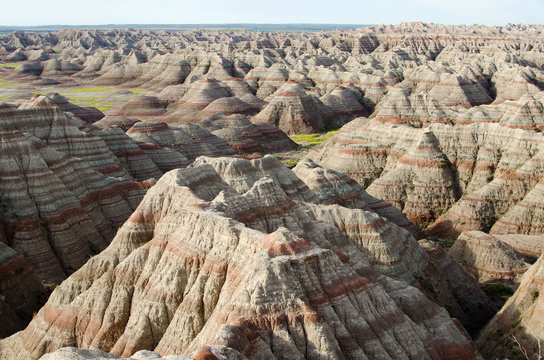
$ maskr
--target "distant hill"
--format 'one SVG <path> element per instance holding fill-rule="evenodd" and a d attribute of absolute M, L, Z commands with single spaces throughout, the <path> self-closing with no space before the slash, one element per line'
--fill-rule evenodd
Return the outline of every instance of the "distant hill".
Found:
<path fill-rule="evenodd" d="M 56 31 L 64 29 L 90 29 L 107 30 L 119 28 L 128 28 L 152 30 L 183 31 L 202 29 L 229 30 L 236 31 L 236 30 L 267 31 L 287 31 L 291 32 L 314 31 L 330 31 L 336 29 L 350 29 L 363 27 L 369 25 L 359 24 L 260 24 L 248 24 L 242 23 L 238 24 L 234 23 L 232 24 L 116 24 L 94 25 L 52 25 L 30 26 L 10 26 L 0 25 L 0 32 L 25 31 L 34 31 L 39 32 Z"/>

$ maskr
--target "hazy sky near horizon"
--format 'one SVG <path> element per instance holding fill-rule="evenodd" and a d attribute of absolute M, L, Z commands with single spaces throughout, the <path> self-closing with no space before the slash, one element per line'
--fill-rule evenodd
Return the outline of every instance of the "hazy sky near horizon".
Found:
<path fill-rule="evenodd" d="M 449 24 L 468 24 L 503 25 L 507 23 L 544 23 L 544 0 L 347 0 L 230 0 L 90 0 L 26 0 L 22 3 L 10 0 L 3 4 L 0 0 L 0 25 L 91 25 L 114 24 L 186 24 L 219 23 L 320 23 L 343 24 L 395 24 L 405 21 L 419 21 Z"/>

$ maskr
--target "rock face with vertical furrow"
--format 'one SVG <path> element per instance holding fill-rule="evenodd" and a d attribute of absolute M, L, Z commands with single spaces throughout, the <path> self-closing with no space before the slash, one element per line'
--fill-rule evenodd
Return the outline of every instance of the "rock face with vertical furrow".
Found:
<path fill-rule="evenodd" d="M 454 204 L 456 199 L 456 185 L 453 180 L 453 176 L 446 158 L 439 148 L 438 140 L 432 132 L 423 132 L 412 148 L 399 158 L 396 166 L 371 184 L 367 189 L 373 196 L 393 204 L 404 212 L 411 221 L 423 227 L 435 218 Z"/>
<path fill-rule="evenodd" d="M 71 157 L 54 149 L 35 137 L 18 132 L 1 132 L 1 150 L 2 158 L 1 187 L 2 197 L 6 205 L 3 217 L 7 243 L 24 255 L 42 281 L 51 282 L 59 282 L 86 262 L 89 256 L 103 250 L 115 235 L 117 228 L 121 226 L 138 204 L 149 185 L 142 184 L 126 179 L 107 177 L 95 170 L 79 159 Z"/>
<path fill-rule="evenodd" d="M 507 242 L 502 240 L 500 235 L 495 236 L 486 234 L 479 231 L 467 231 L 460 235 L 450 250 L 450 255 L 481 283 L 500 281 L 511 284 L 517 285 L 522 274 L 525 273 L 530 266 L 535 260 L 537 256 L 530 258 L 517 250 Z M 544 238 L 533 236 L 531 240 L 537 246 L 544 243 Z M 524 240 L 522 235 L 510 235 L 510 242 L 515 243 L 515 238 L 519 236 Z"/>
<path fill-rule="evenodd" d="M 327 125 L 330 129 L 337 127 L 327 120 L 325 116 L 325 106 L 319 99 L 311 95 L 305 94 L 301 85 L 295 83 L 281 88 L 275 93 L 270 101 L 253 119 L 253 121 L 262 121 L 276 126 L 281 130 L 288 134 L 307 133 L 313 133 L 322 131 Z"/>
<path fill-rule="evenodd" d="M 462 125 L 453 125 L 436 123 L 420 130 L 409 125 L 387 124 L 376 119 L 358 118 L 347 124 L 319 148 L 307 156 L 321 166 L 345 173 L 365 187 L 369 194 L 392 203 L 400 209 L 413 221 L 424 227 L 430 224 L 429 231 L 440 236 L 455 237 L 464 230 L 480 230 L 503 234 L 516 233 L 537 235 L 542 233 L 544 220 L 540 194 L 542 190 L 541 180 L 544 162 L 544 138 L 541 133 L 504 127 L 499 124 L 477 123 Z"/>
<path fill-rule="evenodd" d="M 3 225 L 7 244 L 21 253 L 34 270 L 39 279 L 46 282 L 59 282 L 86 262 L 88 257 L 104 249 L 114 236 L 117 230 L 126 220 L 137 206 L 151 183 L 135 181 L 122 163 L 106 143 L 118 143 L 119 136 L 129 138 L 122 134 L 106 134 L 91 126 L 86 126 L 79 119 L 68 117 L 49 97 L 37 96 L 28 103 L 24 103 L 17 108 L 3 105 L 0 110 L 0 149 L 2 166 L 0 188 L 3 206 L 2 211 Z"/>
<path fill-rule="evenodd" d="M 520 352 L 513 341 L 512 334 L 521 346 L 527 350 L 529 356 L 537 356 L 540 344 L 544 343 L 544 256 L 541 255 L 537 261 L 526 271 L 517 290 L 485 328 L 478 340 L 477 345 L 484 356 L 491 358 L 499 356 L 514 356 Z"/>
<path fill-rule="evenodd" d="M 215 115 L 199 123 L 200 126 L 210 131 L 215 135 L 225 140 L 238 154 L 250 154 L 254 152 L 265 153 L 273 153 L 294 150 L 298 147 L 285 133 L 274 126 L 266 123 L 252 122 L 246 117 L 240 114 L 227 116 L 220 114 Z"/>
<path fill-rule="evenodd" d="M 394 260 L 387 248 L 397 246 L 387 238 L 390 231 L 402 233 L 411 249 L 424 256 L 425 252 L 405 230 L 371 212 L 332 205 L 316 205 L 317 197 L 301 180 L 271 157 L 258 160 L 199 158 L 192 167 L 168 172 L 148 192 L 139 207 L 119 231 L 112 244 L 59 286 L 26 330 L 0 342 L 0 352 L 11 358 L 34 358 L 67 346 L 99 348 L 117 355 L 129 356 L 141 349 L 153 350 L 162 355 L 175 354 L 203 358 L 214 351 L 209 347 L 220 346 L 253 359 L 284 358 L 362 357 L 464 359 L 476 358 L 476 352 L 445 311 L 413 287 L 380 273 L 378 264 Z M 333 220 L 347 211 L 360 229 L 348 227 L 344 230 Z M 403 278 L 413 271 L 414 264 L 400 257 L 409 269 L 391 275 Z M 288 195 L 297 188 L 298 197 Z"/>

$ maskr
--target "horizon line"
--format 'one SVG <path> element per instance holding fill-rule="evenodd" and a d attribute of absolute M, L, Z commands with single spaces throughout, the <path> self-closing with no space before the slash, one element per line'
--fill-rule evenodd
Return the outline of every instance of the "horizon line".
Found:
<path fill-rule="evenodd" d="M 0 27 L 8 28 L 27 27 L 46 27 L 50 26 L 55 27 L 81 27 L 90 26 L 94 27 L 99 26 L 187 26 L 210 25 L 222 26 L 231 25 L 330 25 L 347 25 L 351 26 L 355 25 L 362 26 L 397 25 L 405 23 L 410 24 L 426 24 L 450 26 L 470 26 L 477 25 L 489 27 L 495 26 L 518 25 L 544 25 L 544 23 L 510 23 L 486 25 L 482 23 L 445 23 L 418 21 L 403 21 L 396 23 L 375 23 L 371 24 L 365 23 L 361 23 L 313 22 L 230 22 L 220 22 L 198 23 L 112 23 L 90 24 L 44 24 L 32 25 L 28 24 L 18 25 L 6 25 L 0 24 Z"/>

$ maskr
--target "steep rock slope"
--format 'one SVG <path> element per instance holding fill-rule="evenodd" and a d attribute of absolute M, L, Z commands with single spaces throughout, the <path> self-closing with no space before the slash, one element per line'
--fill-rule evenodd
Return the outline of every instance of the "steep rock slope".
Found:
<path fill-rule="evenodd" d="M 21 252 L 32 266 L 41 280 L 49 282 L 58 282 L 84 264 L 89 256 L 104 249 L 120 227 L 136 207 L 150 184 L 141 184 L 130 180 L 105 176 L 77 158 L 68 156 L 56 150 L 37 138 L 17 132 L 1 132 L 1 150 L 3 167 L 0 184 L 3 201 L 7 204 L 3 217 L 7 243 L 15 249 Z"/>
<path fill-rule="evenodd" d="M 45 355 L 41 357 L 41 360 L 96 360 L 117 359 L 121 359 L 123 358 L 95 349 L 80 349 L 71 347 L 67 347 Z M 154 352 L 144 350 L 134 353 L 128 360 L 149 360 L 153 359 L 160 360 L 188 360 L 189 358 L 181 356 L 170 356 L 162 357 Z M 219 360 L 221 358 L 216 356 Z"/>
<path fill-rule="evenodd" d="M 200 126 L 210 131 L 215 135 L 223 139 L 234 149 L 240 154 L 250 154 L 254 152 L 267 153 L 274 153 L 293 150 L 299 147 L 285 133 L 274 126 L 266 123 L 252 122 L 243 115 L 235 115 L 225 116 L 218 114 L 198 123 Z"/>
<path fill-rule="evenodd" d="M 431 224 L 429 230 L 441 236 L 454 237 L 466 230 L 490 230 L 495 233 L 511 233 L 542 234 L 542 206 L 538 200 L 542 187 L 541 182 L 544 139 L 540 133 L 502 127 L 498 124 L 481 123 L 457 126 L 435 123 L 421 130 L 407 125 L 386 124 L 376 119 L 358 118 L 347 124 L 323 145 L 308 155 L 310 159 L 323 166 L 345 173 L 363 185 L 371 195 L 387 200 L 404 211 L 410 219 L 422 225 Z"/>
<path fill-rule="evenodd" d="M 0 330 L 0 337 L 6 337 L 20 330 L 24 329 L 31 319 L 33 314 L 43 305 L 47 297 L 47 293 L 30 266 L 21 254 L 9 247 L 4 243 L 5 239 L 0 240 L 0 315 L 3 324 Z"/>
<path fill-rule="evenodd" d="M 372 263 L 388 260 L 393 253 L 388 251 L 380 258 L 368 256 L 380 254 L 372 244 L 390 247 L 384 227 L 400 233 L 408 233 L 374 214 L 356 209 L 352 210 L 334 205 L 318 205 L 288 196 L 290 192 L 304 185 L 294 174 L 280 177 L 278 172 L 290 172 L 271 157 L 253 161 L 228 159 L 199 158 L 192 168 L 174 170 L 166 174 L 149 191 L 137 210 L 120 230 L 111 245 L 58 287 L 27 329 L 1 342 L 0 351 L 11 358 L 35 358 L 64 346 L 95 347 L 128 357 L 139 349 L 154 349 L 157 353 L 203 356 L 203 345 L 212 344 L 229 347 L 252 359 L 287 358 L 359 357 L 464 359 L 477 358 L 473 348 L 444 310 L 429 300 L 418 290 L 375 271 Z M 331 224 L 335 215 L 346 211 L 359 218 L 362 234 L 350 236 Z M 307 187 L 299 196 L 316 198 Z"/>
<path fill-rule="evenodd" d="M 18 109 L 8 105 L 0 106 L 0 128 L 2 163 L 0 187 L 3 204 L 2 218 L 7 245 L 22 253 L 42 281 L 59 282 L 82 265 L 89 256 L 105 248 L 114 236 L 116 231 L 126 220 L 137 206 L 151 183 L 135 182 L 123 165 L 101 138 L 91 133 L 88 128 L 81 127 L 81 121 L 67 116 L 48 97 L 38 96 L 28 103 L 22 104 Z"/>
<path fill-rule="evenodd" d="M 0 60 L 20 64 L 16 68 L 3 71 L 9 81 L 19 81 L 34 86 L 53 85 L 62 91 L 66 85 L 110 85 L 143 88 L 153 93 L 129 98 L 125 105 L 115 106 L 119 113 L 165 118 L 176 123 L 197 122 L 216 113 L 253 115 L 260 112 L 260 120 L 279 125 L 286 132 L 309 132 L 338 127 L 357 116 L 368 115 L 386 122 L 407 123 L 420 127 L 433 123 L 498 122 L 504 126 L 534 130 L 542 127 L 542 91 L 544 87 L 544 59 L 542 25 L 472 26 L 447 26 L 419 23 L 404 23 L 396 26 L 368 26 L 358 29 L 328 32 L 266 32 L 238 31 L 234 33 L 213 30 L 185 31 L 111 30 L 68 30 L 46 33 L 16 32 L 0 39 Z M 90 109 L 79 109 L 81 117 Z M 287 90 L 295 84 L 297 91 Z"/>
<path fill-rule="evenodd" d="M 531 265 L 536 259 L 519 252 L 510 243 L 519 243 L 518 237 L 527 245 L 533 244 L 532 248 L 544 246 L 544 238 L 537 236 L 529 236 L 529 240 L 521 235 L 510 235 L 507 241 L 503 241 L 500 236 L 492 236 L 479 231 L 469 231 L 463 233 L 459 236 L 449 252 L 454 259 L 458 262 L 481 283 L 500 281 L 512 284 L 517 285 L 521 276 Z"/>
<path fill-rule="evenodd" d="M 479 338 L 477 344 L 483 355 L 490 358 L 498 356 L 505 356 L 519 354 L 518 346 L 514 343 L 514 337 L 520 345 L 528 351 L 529 356 L 536 356 L 539 350 L 538 343 L 544 342 L 544 318 L 544 280 L 544 256 L 540 256 L 537 262 L 532 265 L 522 277 L 520 286 L 514 294 L 486 327 Z"/>

